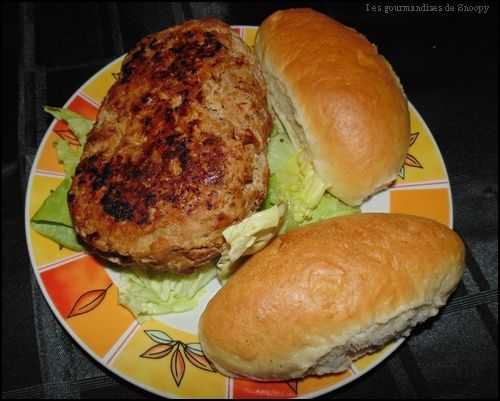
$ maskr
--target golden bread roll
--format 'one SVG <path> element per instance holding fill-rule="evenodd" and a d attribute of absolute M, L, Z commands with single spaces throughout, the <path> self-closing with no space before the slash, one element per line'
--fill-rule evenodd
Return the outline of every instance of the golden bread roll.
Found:
<path fill-rule="evenodd" d="M 370 195 L 382 189 L 396 178 L 402 166 L 409 146 L 410 134 L 410 123 L 407 99 L 397 77 L 388 62 L 363 35 L 323 14 L 310 9 L 279 10 L 267 18 L 259 28 L 256 39 L 256 53 L 262 68 L 267 85 L 268 99 L 275 113 L 283 124 L 294 145 L 303 151 L 333 195 L 350 205 L 358 205 Z"/>
<path fill-rule="evenodd" d="M 264 381 L 283 380 L 346 370 L 354 360 L 385 345 L 396 338 L 408 335 L 414 326 L 437 314 L 461 279 L 464 267 L 464 245 L 459 236 L 451 229 L 430 219 L 406 215 L 372 213 L 340 217 L 305 226 L 278 237 L 263 250 L 250 258 L 209 302 L 199 322 L 199 338 L 205 354 L 223 374 L 234 376 L 242 376 Z"/>

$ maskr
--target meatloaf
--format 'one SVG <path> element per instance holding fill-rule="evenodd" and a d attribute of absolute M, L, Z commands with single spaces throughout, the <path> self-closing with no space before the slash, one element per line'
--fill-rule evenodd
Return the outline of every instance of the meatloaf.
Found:
<path fill-rule="evenodd" d="M 145 37 L 125 57 L 119 74 L 100 107 L 95 124 L 89 135 L 68 196 L 68 201 L 75 229 L 80 240 L 89 250 L 108 260 L 121 265 L 138 265 L 150 270 L 188 273 L 219 256 L 224 246 L 222 230 L 255 212 L 266 196 L 269 173 L 266 156 L 267 139 L 272 127 L 272 120 L 267 108 L 265 83 L 253 52 L 227 24 L 214 19 L 190 21 Z"/>

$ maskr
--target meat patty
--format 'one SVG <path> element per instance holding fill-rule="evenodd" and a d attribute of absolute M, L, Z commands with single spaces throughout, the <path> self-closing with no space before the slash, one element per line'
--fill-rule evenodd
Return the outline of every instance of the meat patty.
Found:
<path fill-rule="evenodd" d="M 268 180 L 268 168 L 265 153 L 272 122 L 267 106 L 265 83 L 252 51 L 229 26 L 218 20 L 208 19 L 190 21 L 143 38 L 125 58 L 119 76 L 107 94 L 99 110 L 96 122 L 88 138 L 68 196 L 68 201 L 76 232 L 88 249 L 113 262 L 124 265 L 137 264 L 153 270 L 187 273 L 219 256 L 224 246 L 223 230 L 256 211 L 266 196 Z"/>

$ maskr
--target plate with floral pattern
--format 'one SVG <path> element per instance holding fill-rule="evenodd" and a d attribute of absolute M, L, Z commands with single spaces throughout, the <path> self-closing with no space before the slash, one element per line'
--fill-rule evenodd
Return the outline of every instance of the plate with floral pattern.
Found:
<path fill-rule="evenodd" d="M 226 377 L 215 371 L 203 353 L 197 338 L 198 319 L 206 304 L 220 287 L 216 280 L 211 282 L 197 307 L 192 311 L 168 315 L 141 323 L 124 307 L 119 305 L 115 274 L 87 253 L 71 251 L 42 236 L 32 229 L 29 222 L 50 192 L 56 188 L 64 178 L 64 170 L 58 161 L 52 144 L 57 138 L 69 134 L 65 122 L 53 120 L 40 145 L 30 174 L 25 205 L 25 223 L 27 243 L 32 264 L 39 286 L 57 319 L 74 340 L 99 363 L 124 379 L 144 389 L 161 396 L 177 398 L 309 398 L 330 392 L 358 378 L 381 362 L 397 349 L 403 340 L 395 341 L 376 353 L 359 358 L 347 372 L 284 382 L 264 383 Z M 361 206 L 362 212 L 406 213 L 432 218 L 452 228 L 453 216 L 451 190 L 445 165 L 438 147 L 429 129 L 415 108 L 410 103 L 411 129 L 411 144 L 403 166 L 394 185 L 373 197 Z M 101 69 L 78 89 L 64 106 L 90 119 L 95 119 L 100 104 L 120 69 L 124 55 Z M 232 27 L 252 47 L 258 27 L 249 26 Z"/>

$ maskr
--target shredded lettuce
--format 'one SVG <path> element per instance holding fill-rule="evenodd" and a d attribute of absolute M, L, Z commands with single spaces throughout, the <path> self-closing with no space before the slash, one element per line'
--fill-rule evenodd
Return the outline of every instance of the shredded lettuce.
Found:
<path fill-rule="evenodd" d="M 329 193 L 325 193 L 318 204 L 316 208 L 312 210 L 310 220 L 308 220 L 308 223 L 312 223 L 317 221 L 339 216 L 352 214 L 361 212 L 360 211 L 359 207 L 352 207 L 342 202 Z"/>
<path fill-rule="evenodd" d="M 215 278 L 216 272 L 214 264 L 209 264 L 189 275 L 180 275 L 169 273 L 148 272 L 138 268 L 121 271 L 119 279 L 119 303 L 128 308 L 140 322 L 157 315 L 182 312 L 193 309 L 197 304 L 207 284 Z"/>
<path fill-rule="evenodd" d="M 73 227 L 67 201 L 67 194 L 71 185 L 71 180 L 68 176 L 61 183 L 45 200 L 40 208 L 31 219 L 31 227 L 44 236 L 56 242 L 65 247 L 75 251 L 80 251 L 84 248 L 78 243 Z"/>
<path fill-rule="evenodd" d="M 92 127 L 94 122 L 86 118 L 81 115 L 66 108 L 60 108 L 48 106 L 45 106 L 43 110 L 50 114 L 55 118 L 59 120 L 64 120 L 68 125 L 70 130 L 74 133 L 78 140 L 81 146 L 84 146 L 86 142 L 88 133 L 89 133 Z"/>
<path fill-rule="evenodd" d="M 56 224 L 61 224 L 70 227 L 72 226 L 72 222 L 67 202 L 66 195 L 71 185 L 71 178 L 65 178 L 60 184 L 45 200 L 40 208 L 33 217 L 32 220 L 39 221 L 47 221 Z"/>
<path fill-rule="evenodd" d="M 315 171 L 312 165 L 306 158 L 304 153 L 295 149 L 279 120 L 275 120 L 273 131 L 271 135 L 268 147 L 268 159 L 271 176 L 269 182 L 268 194 L 262 209 L 266 209 L 284 201 L 288 206 L 288 210 L 283 231 L 287 231 L 294 228 L 320 220 L 342 215 L 356 213 L 360 211 L 358 207 L 351 207 L 345 204 L 327 192 L 327 187 Z"/>
<path fill-rule="evenodd" d="M 267 157 L 269 168 L 272 173 L 281 170 L 286 165 L 290 158 L 294 157 L 297 153 L 284 128 L 278 120 L 275 120 L 268 145 Z"/>
<path fill-rule="evenodd" d="M 51 192 L 40 208 L 34 215 L 31 220 L 31 227 L 40 234 L 56 242 L 62 246 L 75 251 L 82 251 L 83 247 L 78 242 L 73 226 L 67 203 L 67 197 L 71 184 L 71 178 L 74 174 L 82 153 L 82 145 L 86 142 L 86 138 L 92 127 L 93 122 L 78 114 L 67 109 L 46 106 L 44 110 L 52 115 L 56 118 L 65 120 L 80 142 L 80 146 L 70 145 L 64 138 L 58 138 L 54 143 L 56 152 L 59 162 L 63 165 L 65 173 L 65 178 L 54 191 Z"/>
<path fill-rule="evenodd" d="M 271 175 L 269 181 L 268 194 L 263 204 L 261 211 L 236 224 L 225 229 L 223 233 L 227 246 L 217 264 L 217 276 L 223 285 L 245 260 L 248 256 L 261 250 L 271 239 L 280 234 L 303 225 L 332 217 L 359 212 L 359 208 L 351 207 L 345 204 L 327 192 L 327 187 L 315 171 L 312 165 L 302 152 L 296 150 L 279 120 L 275 120 L 269 143 L 267 156 Z"/>
<path fill-rule="evenodd" d="M 242 262 L 242 256 L 247 256 L 256 253 L 265 247 L 279 232 L 284 220 L 284 216 L 286 212 L 286 204 L 283 203 L 253 214 L 242 221 L 227 228 L 222 232 L 228 246 L 223 252 L 217 264 L 217 275 L 221 283 L 225 283 L 229 277 L 236 269 L 239 264 L 237 262 Z"/>
<path fill-rule="evenodd" d="M 82 153 L 82 149 L 80 146 L 76 147 L 72 146 L 65 140 L 59 137 L 53 144 L 55 149 L 58 160 L 63 165 L 66 177 L 72 177 L 75 173 L 76 168 L 80 160 Z"/>
<path fill-rule="evenodd" d="M 63 164 L 66 176 L 72 177 L 78 164 L 82 154 L 84 146 L 86 142 L 88 134 L 92 128 L 94 122 L 68 109 L 45 106 L 43 109 L 57 119 L 66 121 L 70 129 L 76 136 L 81 146 L 70 145 L 68 141 L 62 138 L 58 138 L 53 144 L 54 145 L 59 162 Z"/>

